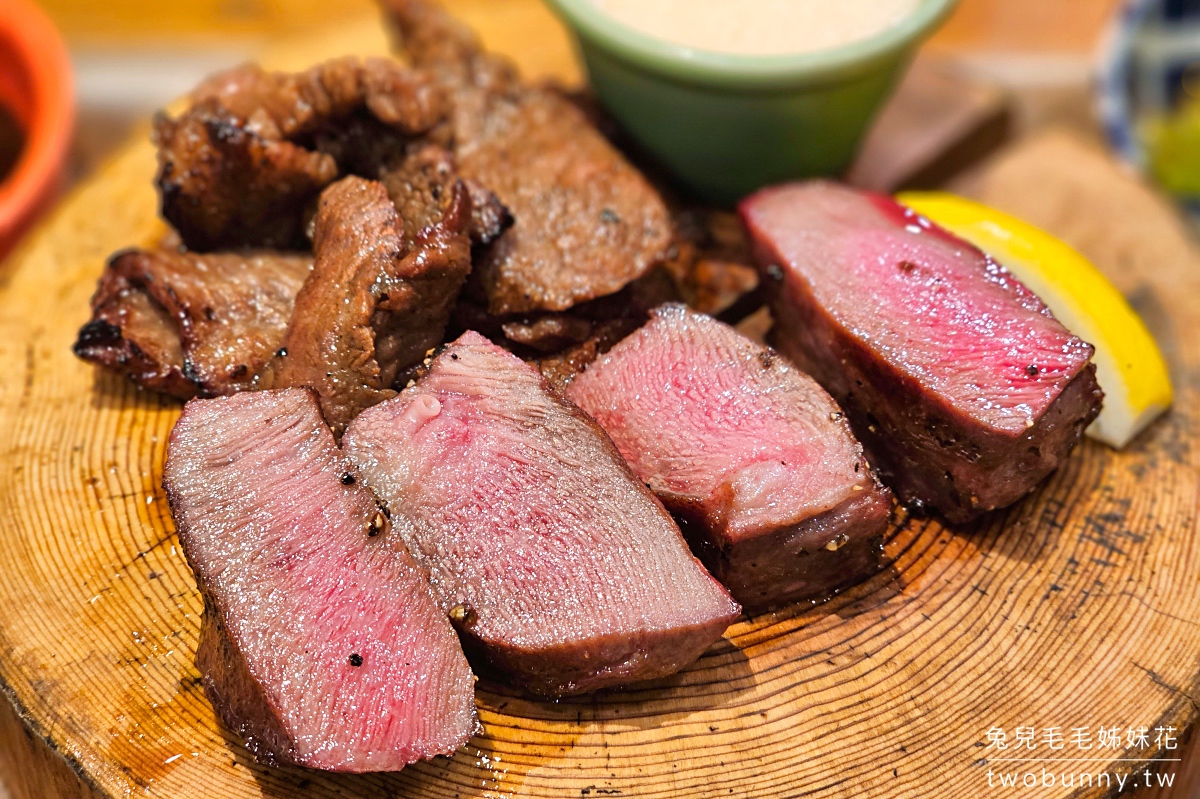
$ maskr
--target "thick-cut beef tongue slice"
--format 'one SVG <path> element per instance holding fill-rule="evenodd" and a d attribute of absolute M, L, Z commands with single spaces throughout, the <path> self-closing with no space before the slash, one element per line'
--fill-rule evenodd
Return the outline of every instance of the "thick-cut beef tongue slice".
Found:
<path fill-rule="evenodd" d="M 440 217 L 410 238 L 383 184 L 349 176 L 323 191 L 314 225 L 315 266 L 296 299 L 294 315 L 278 355 L 267 368 L 258 383 L 265 388 L 307 386 L 317 390 L 326 419 L 338 434 L 363 409 L 393 396 L 392 384 L 401 370 L 419 363 L 428 350 L 440 343 L 453 304 L 470 270 L 470 199 L 461 181 L 441 195 Z"/>
<path fill-rule="evenodd" d="M 622 341 L 571 383 L 566 395 L 604 427 L 635 472 L 684 523 L 684 531 L 707 566 L 743 606 L 759 608 L 825 594 L 877 571 L 882 537 L 890 512 L 890 493 L 878 484 L 838 407 L 820 386 L 776 354 L 714 319 L 673 303 L 656 309 L 649 323 Z"/>
<path fill-rule="evenodd" d="M 472 675 L 453 631 L 431 595 L 425 578 L 403 547 L 391 542 L 386 520 L 368 489 L 355 485 L 310 391 L 292 389 L 189 402 L 171 436 L 163 479 L 181 542 L 205 598 L 205 618 L 197 658 L 208 694 L 221 716 L 260 761 L 347 772 L 395 771 L 419 759 L 453 753 L 476 729 Z"/>
<path fill-rule="evenodd" d="M 614 293 L 665 258 L 673 229 L 664 201 L 642 175 L 592 126 L 583 113 L 559 93 L 521 83 L 510 63 L 484 51 L 473 33 L 434 3 L 423 0 L 382 0 L 412 64 L 436 77 L 452 98 L 451 129 L 460 174 L 492 190 L 512 213 L 516 224 L 483 253 L 478 264 L 492 314 L 562 311 L 580 302 Z"/>
<path fill-rule="evenodd" d="M 275 354 L 289 325 L 296 295 L 312 268 L 312 256 L 263 251 L 242 253 L 200 254 L 163 249 L 122 251 L 110 258 L 92 301 L 92 318 L 81 330 L 73 350 L 79 357 L 122 373 L 142 386 L 184 399 L 199 395 L 213 396 L 252 388 L 258 375 Z"/>
<path fill-rule="evenodd" d="M 857 434 L 902 500 L 931 505 L 952 521 L 965 521 L 1020 499 L 1064 460 L 1101 408 L 1102 394 L 1096 382 L 1091 347 L 1067 331 L 1032 292 L 982 252 L 889 199 L 822 181 L 769 188 L 743 202 L 742 211 L 773 299 L 777 346 L 823 385 L 845 408 Z"/>
<path fill-rule="evenodd" d="M 689 552 L 674 522 L 645 486 L 634 477 L 603 431 L 575 406 L 551 394 L 537 370 L 470 331 L 437 355 L 425 376 L 394 399 L 365 412 L 353 422 L 342 441 L 361 478 L 389 504 L 395 531 L 404 537 L 417 560 L 430 570 L 433 589 L 467 643 L 529 690 L 548 695 L 571 694 L 670 674 L 689 664 L 717 639 L 737 614 L 739 607 Z"/>

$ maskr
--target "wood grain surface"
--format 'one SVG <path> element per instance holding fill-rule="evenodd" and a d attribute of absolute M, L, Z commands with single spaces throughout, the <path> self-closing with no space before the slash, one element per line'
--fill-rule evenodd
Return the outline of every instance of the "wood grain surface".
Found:
<path fill-rule="evenodd" d="M 1021 146 L 973 184 L 984 197 L 1067 234 L 1117 276 L 1166 347 L 1180 394 L 1175 410 L 1121 454 L 1087 441 L 1032 497 L 973 526 L 952 529 L 900 513 L 885 545 L 891 566 L 869 582 L 827 602 L 742 620 L 694 666 L 678 676 L 622 691 L 552 703 L 533 701 L 485 676 L 476 693 L 485 730 L 458 753 L 390 775 L 343 776 L 257 766 L 213 714 L 193 665 L 202 603 L 178 545 L 160 483 L 166 439 L 180 407 L 76 361 L 68 351 L 106 256 L 118 247 L 150 243 L 162 233 L 151 185 L 153 151 L 138 141 L 71 197 L 0 278 L 0 680 L 28 734 L 0 720 L 0 752 L 31 752 L 15 769 L 45 769 L 10 784 L 17 799 L 29 797 L 644 797 L 980 797 L 1001 794 L 987 786 L 987 772 L 1000 766 L 986 746 L 988 729 L 1170 726 L 1181 736 L 1200 716 L 1200 555 L 1196 541 L 1200 464 L 1200 267 L 1182 228 L 1166 208 L 1100 156 L 1067 139 Z M 1126 748 L 1090 752 L 1089 772 L 1134 770 L 1123 758 L 1174 757 L 1174 750 Z M 282 61 L 293 66 L 348 49 L 346 38 L 311 45 Z M 1038 789 L 1037 796 L 1101 796 L 1111 790 Z M 519 54 L 527 39 L 516 37 L 494 44 Z M 351 48 L 375 48 L 378 40 L 354 38 Z"/>

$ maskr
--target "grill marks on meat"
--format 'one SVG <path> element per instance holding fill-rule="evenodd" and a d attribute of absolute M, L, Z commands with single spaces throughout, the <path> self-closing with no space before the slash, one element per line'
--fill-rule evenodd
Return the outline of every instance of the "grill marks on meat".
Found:
<path fill-rule="evenodd" d="M 331 121 L 346 119 L 357 112 L 365 112 L 389 128 L 410 137 L 424 134 L 443 120 L 447 112 L 444 96 L 428 77 L 386 59 L 343 59 L 327 62 L 297 74 L 269 73 L 252 64 L 211 77 L 193 93 L 193 105 L 176 120 L 160 115 L 155 124 L 155 140 L 159 148 L 159 186 L 163 216 L 174 225 L 189 248 L 202 251 L 249 246 L 304 248 L 304 210 L 323 188 L 339 176 L 339 166 L 333 155 L 308 149 L 305 142 Z"/>
<path fill-rule="evenodd" d="M 213 396 L 248 389 L 279 348 L 292 315 L 294 298 L 312 267 L 312 257 L 265 252 L 237 254 L 199 254 L 164 250 L 124 250 L 109 260 L 92 301 L 93 319 L 81 329 L 73 351 L 81 358 L 122 373 L 142 386 L 184 399 L 197 395 Z"/>
<path fill-rule="evenodd" d="M 348 429 L 343 442 L 361 477 L 390 505 L 394 531 L 404 537 L 418 562 L 429 569 L 436 597 L 453 618 L 465 642 L 529 690 L 548 695 L 572 694 L 669 674 L 687 665 L 718 637 L 738 613 L 738 607 L 691 555 L 670 516 L 631 472 L 602 431 L 576 407 L 552 395 L 534 368 L 470 331 L 437 355 L 424 378 L 392 400 L 362 413 Z"/>
<path fill-rule="evenodd" d="M 189 402 L 171 435 L 164 481 L 183 548 L 205 598 L 205 616 L 197 659 L 209 697 L 226 724 L 241 735 L 248 749 L 261 761 L 348 772 L 393 771 L 422 758 L 453 753 L 475 730 L 472 675 L 453 631 L 431 595 L 424 576 L 403 547 L 394 546 L 389 535 L 371 535 L 373 518 L 379 513 L 374 497 L 363 486 L 343 483 L 346 466 L 310 392 L 297 389 Z"/>
<path fill-rule="evenodd" d="M 1064 460 L 1100 409 L 1102 396 L 1090 360 L 1094 349 L 1065 330 L 1032 292 L 984 254 L 889 199 L 819 182 L 770 188 L 744 202 L 742 212 L 773 295 L 777 343 L 785 353 L 813 375 L 845 408 L 860 439 L 904 501 L 931 505 L 952 521 L 965 521 L 1020 499 Z"/>
<path fill-rule="evenodd" d="M 515 225 L 482 254 L 478 264 L 492 314 L 562 311 L 584 301 L 613 293 L 663 260 L 672 236 L 671 220 L 661 197 L 636 169 L 595 129 L 577 107 L 555 92 L 520 84 L 510 63 L 483 52 L 474 34 L 439 7 L 424 0 L 384 0 L 411 63 L 435 75 L 453 98 L 452 126 L 455 155 L 462 175 L 492 190 L 515 217 Z"/>
<path fill-rule="evenodd" d="M 684 529 L 706 565 L 744 606 L 759 608 L 827 594 L 878 570 L 882 536 L 890 513 L 890 493 L 877 483 L 839 408 L 820 386 L 772 351 L 750 341 L 726 325 L 676 304 L 657 308 L 648 324 L 627 338 L 573 381 L 565 393 L 608 432 L 634 471 L 685 524 Z"/>
<path fill-rule="evenodd" d="M 391 386 L 401 371 L 420 362 L 429 350 L 440 344 L 452 305 L 470 270 L 470 198 L 464 185 L 456 183 L 441 196 L 442 216 L 409 238 L 397 210 L 380 183 L 349 176 L 322 193 L 314 225 L 314 245 L 317 254 L 314 269 L 296 299 L 294 314 L 279 356 L 274 359 L 259 382 L 264 389 L 306 385 L 317 390 L 327 422 L 339 434 L 360 411 L 394 395 Z"/>

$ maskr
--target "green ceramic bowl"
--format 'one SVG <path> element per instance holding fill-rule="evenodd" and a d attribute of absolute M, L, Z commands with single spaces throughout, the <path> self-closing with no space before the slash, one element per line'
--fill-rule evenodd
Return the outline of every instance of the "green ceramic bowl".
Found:
<path fill-rule="evenodd" d="M 871 120 L 902 75 L 914 51 L 956 4 L 957 0 L 923 0 L 915 12 L 898 25 L 876 36 L 826 51 L 794 55 L 755 56 L 715 53 L 676 45 L 632 29 L 600 11 L 592 0 L 545 0 L 575 33 L 579 50 L 598 98 L 632 137 L 694 191 L 713 202 L 730 203 L 766 185 L 792 179 L 840 174 L 848 167 Z"/>

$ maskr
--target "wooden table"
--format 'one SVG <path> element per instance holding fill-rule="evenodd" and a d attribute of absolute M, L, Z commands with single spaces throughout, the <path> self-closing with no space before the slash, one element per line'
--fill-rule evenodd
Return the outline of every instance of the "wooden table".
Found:
<path fill-rule="evenodd" d="M 486 730 L 454 758 L 421 764 L 393 776 L 342 777 L 256 766 L 216 719 L 198 684 L 194 655 L 201 603 L 178 548 L 160 485 L 163 446 L 179 407 L 78 363 L 67 351 L 105 256 L 117 247 L 150 242 L 162 232 L 149 179 L 155 163 L 148 143 L 136 143 L 76 192 L 4 274 L 0 293 L 0 495 L 0 676 L 21 717 L 0 705 L 0 767 L 15 797 L 570 796 L 988 796 L 987 771 L 1003 768 L 986 746 L 990 728 L 1107 726 L 1191 729 L 1200 714 L 1200 556 L 1196 536 L 1200 494 L 1200 305 L 1200 261 L 1177 218 L 1159 200 L 1085 144 L 1059 136 L 1028 141 L 967 183 L 976 194 L 1063 235 L 1093 257 L 1133 299 L 1165 346 L 1180 393 L 1176 411 L 1122 454 L 1088 442 L 1031 498 L 974 526 L 956 529 L 900 514 L 887 542 L 890 570 L 831 601 L 742 621 L 685 674 L 627 691 L 549 704 L 531 701 L 500 684 L 481 681 L 477 698 Z M 535 5 L 462 5 L 497 47 L 514 52 L 527 69 L 573 74 L 560 34 Z M 272 64 L 293 69 L 328 54 L 382 50 L 379 31 L 355 25 L 274 55 Z M 1110 771 L 1115 756 L 1146 756 L 1146 751 L 1127 747 L 1086 768 Z"/>

